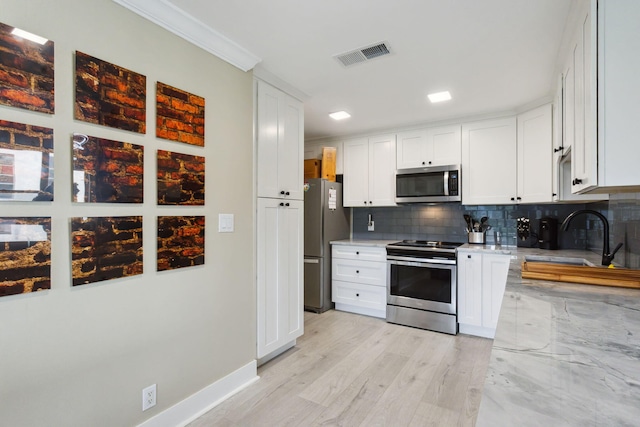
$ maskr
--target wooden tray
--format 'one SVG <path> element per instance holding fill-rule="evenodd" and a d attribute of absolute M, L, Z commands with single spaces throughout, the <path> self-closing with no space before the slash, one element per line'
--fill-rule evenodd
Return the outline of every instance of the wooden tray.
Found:
<path fill-rule="evenodd" d="M 614 268 L 583 266 L 575 266 L 552 263 L 524 261 L 522 264 L 522 278 L 547 280 L 594 285 L 610 286 L 640 289 L 640 270 L 636 270 L 620 268 Z"/>

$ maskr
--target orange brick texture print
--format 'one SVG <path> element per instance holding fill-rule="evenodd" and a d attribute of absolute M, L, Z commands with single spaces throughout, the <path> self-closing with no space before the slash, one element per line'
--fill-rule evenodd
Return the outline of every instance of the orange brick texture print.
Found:
<path fill-rule="evenodd" d="M 81 134 L 74 134 L 73 139 L 74 154 L 73 159 L 75 201 L 80 202 L 105 203 L 143 203 L 143 166 L 144 146 L 129 143 L 98 138 Z"/>
<path fill-rule="evenodd" d="M 205 158 L 201 156 L 196 156 L 166 151 L 158 149 L 157 156 L 157 205 L 204 205 L 205 201 Z"/>
<path fill-rule="evenodd" d="M 128 217 L 105 217 L 71 218 L 72 256 L 72 282 L 73 286 L 143 274 L 142 216 L 130 216 Z"/>
<path fill-rule="evenodd" d="M 5 218 L 0 218 L 0 296 L 6 296 L 34 292 L 51 288 L 50 272 L 51 268 L 51 221 L 50 217 L 36 218 Z"/>
<path fill-rule="evenodd" d="M 78 51 L 76 51 L 76 85 L 75 118 L 79 120 L 143 134 L 146 133 L 146 77 L 142 75 Z"/>
<path fill-rule="evenodd" d="M 54 100 L 54 45 L 53 41 L 48 41 L 43 45 L 12 35 L 13 27 L 0 23 L 0 104 L 46 113 L 53 114 L 55 109 Z"/>
<path fill-rule="evenodd" d="M 205 216 L 158 216 L 157 267 L 157 271 L 162 271 L 200 265 L 204 264 L 205 220 Z"/>
<path fill-rule="evenodd" d="M 201 97 L 173 87 L 157 81 L 156 101 L 156 136 L 160 138 L 171 140 L 198 146 L 204 146 L 205 107 L 205 99 Z"/>

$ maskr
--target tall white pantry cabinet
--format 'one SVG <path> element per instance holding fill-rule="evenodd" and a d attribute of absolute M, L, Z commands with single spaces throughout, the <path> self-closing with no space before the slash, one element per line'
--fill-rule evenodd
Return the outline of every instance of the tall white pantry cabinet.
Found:
<path fill-rule="evenodd" d="M 297 338 L 303 334 L 303 238 L 304 234 L 303 165 L 303 106 L 301 102 L 267 83 L 256 79 L 256 103 L 255 130 L 257 159 L 256 164 L 257 188 L 257 238 L 257 358 L 265 361 L 294 345 Z"/>

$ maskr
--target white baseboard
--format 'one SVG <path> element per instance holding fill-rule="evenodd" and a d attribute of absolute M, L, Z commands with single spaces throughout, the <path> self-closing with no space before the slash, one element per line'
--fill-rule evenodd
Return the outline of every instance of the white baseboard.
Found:
<path fill-rule="evenodd" d="M 137 427 L 172 427 L 177 426 L 182 427 L 190 423 L 227 399 L 258 380 L 256 360 L 253 360 L 244 366 L 190 396 L 182 401 L 158 414 L 142 423 Z"/>

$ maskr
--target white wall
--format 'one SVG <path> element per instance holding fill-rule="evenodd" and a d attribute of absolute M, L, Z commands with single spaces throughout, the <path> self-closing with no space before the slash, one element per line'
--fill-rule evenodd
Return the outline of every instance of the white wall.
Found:
<path fill-rule="evenodd" d="M 1 216 L 52 216 L 52 287 L 50 291 L 0 298 L 0 426 L 121 426 L 138 424 L 248 363 L 255 358 L 255 302 L 253 254 L 252 77 L 108 0 L 0 0 L 0 21 L 44 36 L 55 41 L 55 92 L 56 112 L 53 116 L 0 106 L 0 119 L 52 127 L 55 131 L 56 186 L 54 202 L 1 204 Z M 145 200 L 143 205 L 71 204 L 71 134 L 75 132 L 145 145 Z M 144 215 L 144 275 L 71 288 L 69 218 L 75 216 L 113 216 L 118 215 Z M 73 120 L 74 53 L 76 49 L 147 76 L 147 135 L 140 135 Z M 200 148 L 155 138 L 155 84 L 158 80 L 206 98 L 206 147 Z M 206 156 L 206 207 L 157 207 L 155 201 L 155 151 L 161 149 Z M 206 265 L 159 273 L 155 272 L 156 216 L 171 215 L 206 215 Z M 157 407 L 141 412 L 141 389 L 155 382 L 158 387 Z M 235 213 L 235 233 L 217 234 L 217 213 Z"/>

